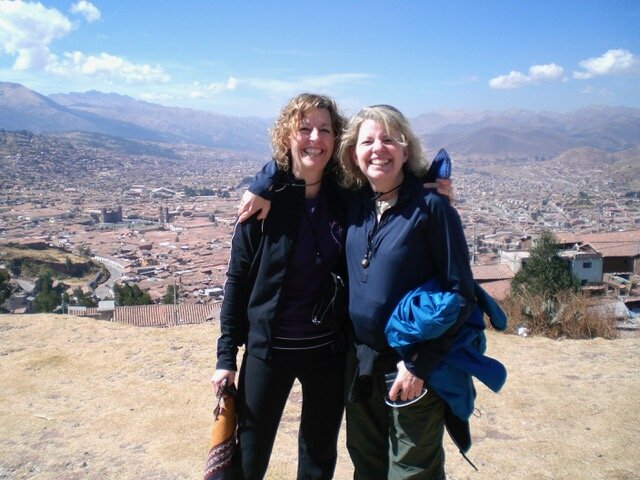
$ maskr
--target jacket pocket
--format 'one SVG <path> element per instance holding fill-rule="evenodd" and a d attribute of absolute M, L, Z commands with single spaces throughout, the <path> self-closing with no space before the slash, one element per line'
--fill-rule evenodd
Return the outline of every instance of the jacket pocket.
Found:
<path fill-rule="evenodd" d="M 313 308 L 311 321 L 315 325 L 330 326 L 334 331 L 338 331 L 347 312 L 346 289 L 344 281 L 340 275 L 330 272 L 325 278 L 322 283 L 320 296 Z"/>

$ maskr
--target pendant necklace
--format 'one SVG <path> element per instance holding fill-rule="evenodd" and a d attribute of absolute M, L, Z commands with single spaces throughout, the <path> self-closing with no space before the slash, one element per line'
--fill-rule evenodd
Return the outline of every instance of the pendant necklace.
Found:
<path fill-rule="evenodd" d="M 391 189 L 385 192 L 374 192 L 374 194 L 372 198 L 372 200 L 376 201 L 380 199 L 383 196 L 396 190 L 400 188 L 403 182 L 400 182 L 400 183 Z"/>
<path fill-rule="evenodd" d="M 373 254 L 372 241 L 374 230 L 377 230 L 376 229 L 375 225 L 372 230 L 368 232 L 367 237 L 367 249 L 366 253 L 364 257 L 360 262 L 363 269 L 367 269 L 370 264 L 370 260 Z"/>
<path fill-rule="evenodd" d="M 391 189 L 385 192 L 374 192 L 372 199 L 376 204 L 376 215 L 381 217 L 385 210 L 386 210 L 396 204 L 397 196 L 394 200 L 386 201 L 378 200 L 383 196 L 388 194 L 400 188 L 403 182 L 401 182 Z M 360 263 L 363 269 L 367 269 L 370 264 L 371 258 L 373 254 L 373 237 L 378 228 L 379 218 L 375 225 L 367 235 L 367 249 L 364 257 Z"/>

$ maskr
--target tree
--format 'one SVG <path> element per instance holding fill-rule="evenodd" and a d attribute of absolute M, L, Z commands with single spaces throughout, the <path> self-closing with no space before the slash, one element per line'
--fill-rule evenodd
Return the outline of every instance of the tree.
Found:
<path fill-rule="evenodd" d="M 65 273 L 70 274 L 72 270 L 73 266 L 73 264 L 69 257 L 68 256 L 65 258 L 64 267 Z"/>
<path fill-rule="evenodd" d="M 514 277 L 511 284 L 513 292 L 519 294 L 525 291 L 530 294 L 541 296 L 546 299 L 554 300 L 559 293 L 567 291 L 576 291 L 579 285 L 579 281 L 570 271 L 567 263 L 558 256 L 559 248 L 552 232 L 545 231 L 541 235 L 535 245 L 530 251 L 530 255 L 527 261 Z"/>
<path fill-rule="evenodd" d="M 77 288 L 73 290 L 73 294 L 76 299 L 77 305 L 87 307 L 97 307 L 97 304 L 94 299 L 84 293 L 81 288 Z"/>
<path fill-rule="evenodd" d="M 9 269 L 11 273 L 12 274 L 18 278 L 21 274 L 22 262 L 20 259 L 14 258 L 9 263 Z"/>
<path fill-rule="evenodd" d="M 4 269 L 0 269 L 0 304 L 1 304 L 10 297 L 12 290 L 10 283 L 9 285 L 10 276 L 9 272 Z"/>
<path fill-rule="evenodd" d="M 132 286 L 126 283 L 122 286 L 117 285 L 119 284 L 114 285 L 114 292 L 116 304 L 120 306 L 143 305 L 153 304 L 149 295 L 149 294 L 141 290 L 137 284 Z"/>
<path fill-rule="evenodd" d="M 177 303 L 180 296 L 180 286 L 178 285 L 170 284 L 167 286 L 167 290 L 165 294 L 162 298 L 162 304 L 170 304 Z"/>
<path fill-rule="evenodd" d="M 36 294 L 34 299 L 33 306 L 35 312 L 53 312 L 58 305 L 58 298 L 59 296 L 54 288 L 51 274 L 47 272 L 41 277 L 37 279 L 35 289 Z"/>

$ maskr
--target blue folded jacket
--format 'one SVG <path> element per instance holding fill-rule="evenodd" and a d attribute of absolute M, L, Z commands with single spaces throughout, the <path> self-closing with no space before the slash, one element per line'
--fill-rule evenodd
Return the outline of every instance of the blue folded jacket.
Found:
<path fill-rule="evenodd" d="M 476 377 L 494 392 L 498 392 L 505 383 L 507 374 L 506 369 L 500 362 L 485 355 L 486 343 L 484 328 L 483 313 L 487 313 L 494 328 L 504 331 L 507 322 L 505 314 L 496 302 L 476 282 L 475 289 L 478 305 L 456 334 L 454 345 L 424 381 L 432 389 L 446 402 L 452 413 L 465 422 L 473 412 L 476 393 L 473 383 L 472 377 Z M 396 307 L 389 320 L 385 330 L 389 344 L 398 352 L 403 359 L 409 360 L 416 344 L 428 340 L 437 339 L 455 323 L 460 306 L 458 296 L 449 292 L 442 292 L 436 280 L 431 280 L 406 294 Z"/>

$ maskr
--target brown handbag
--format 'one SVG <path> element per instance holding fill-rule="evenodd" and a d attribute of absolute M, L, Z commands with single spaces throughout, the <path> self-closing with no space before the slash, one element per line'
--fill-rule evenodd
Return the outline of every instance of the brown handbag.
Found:
<path fill-rule="evenodd" d="M 208 455 L 205 468 L 204 480 L 226 480 L 232 478 L 232 470 L 231 466 L 233 454 L 236 446 L 236 430 L 237 426 L 236 409 L 236 389 L 234 385 L 228 386 L 225 379 L 225 381 L 217 393 L 217 404 L 214 410 L 214 418 L 209 445 Z"/>

